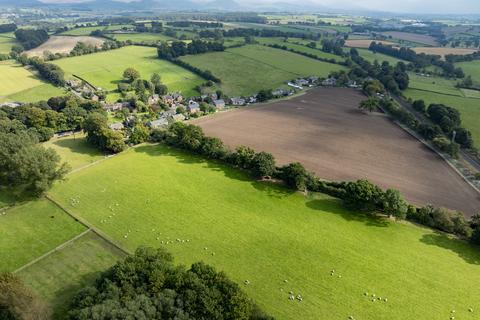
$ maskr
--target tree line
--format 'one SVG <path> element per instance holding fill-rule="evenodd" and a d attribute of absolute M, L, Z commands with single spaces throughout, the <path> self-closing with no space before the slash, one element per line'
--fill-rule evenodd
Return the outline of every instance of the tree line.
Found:
<path fill-rule="evenodd" d="M 315 40 L 315 41 L 320 39 L 322 35 L 318 34 L 299 32 L 286 32 L 278 30 L 273 28 L 269 29 L 264 29 L 242 28 L 234 28 L 236 29 L 222 30 L 224 37 L 245 37 L 249 36 L 260 37 L 286 37 L 306 39 Z"/>
<path fill-rule="evenodd" d="M 290 48 L 285 45 L 273 44 L 264 44 L 264 46 L 267 46 L 273 48 L 292 52 L 313 59 L 324 62 L 342 65 L 346 65 L 346 63 L 344 62 L 339 62 L 333 58 L 329 59 L 330 58 L 324 58 L 311 53 L 301 51 Z"/>
<path fill-rule="evenodd" d="M 64 71 L 58 66 L 54 64 L 45 62 L 41 59 L 37 57 L 28 58 L 27 56 L 23 54 L 16 59 L 24 66 L 29 65 L 35 68 L 43 79 L 57 86 L 64 86 L 65 84 Z"/>
<path fill-rule="evenodd" d="M 151 136 L 153 142 L 163 142 L 169 145 L 200 154 L 208 158 L 216 160 L 230 166 L 242 169 L 250 173 L 254 178 L 261 178 L 270 177 L 283 181 L 285 185 L 295 190 L 321 192 L 332 196 L 341 199 L 347 208 L 372 213 L 378 212 L 401 219 L 408 219 L 465 238 L 477 241 L 476 237 L 480 238 L 480 228 L 476 228 L 474 221 L 467 221 L 462 213 L 442 208 L 436 208 L 429 206 L 418 208 L 406 202 L 397 190 L 391 189 L 385 191 L 366 180 L 361 180 L 354 182 L 328 182 L 320 179 L 308 171 L 299 163 L 293 163 L 277 168 L 274 156 L 265 152 L 256 153 L 253 149 L 243 146 L 238 147 L 233 151 L 226 147 L 220 139 L 205 136 L 201 128 L 197 126 L 180 123 L 174 123 L 166 130 L 153 130 Z"/>
<path fill-rule="evenodd" d="M 384 45 L 381 43 L 372 42 L 370 45 L 369 50 L 374 52 L 378 52 L 384 54 L 403 60 L 408 61 L 412 63 L 414 68 L 424 68 L 428 66 L 433 65 L 438 67 L 442 69 L 444 76 L 449 77 L 463 78 L 465 75 L 462 69 L 454 66 L 452 62 L 447 60 L 445 61 L 441 60 L 441 57 L 436 55 L 428 55 L 424 53 L 418 54 L 413 50 L 409 48 L 403 47 L 399 48 L 395 48 L 390 45 Z"/>
<path fill-rule="evenodd" d="M 159 58 L 169 60 L 177 58 L 189 54 L 193 55 L 202 53 L 219 51 L 223 51 L 226 49 L 222 43 L 218 42 L 206 41 L 197 39 L 187 44 L 182 41 L 174 41 L 170 44 L 163 42 L 159 44 L 157 49 Z"/>
<path fill-rule="evenodd" d="M 17 25 L 14 23 L 11 23 L 7 24 L 0 24 L 0 33 L 4 33 L 13 32 L 17 29 Z"/>
<path fill-rule="evenodd" d="M 223 28 L 224 24 L 219 22 L 199 21 L 185 20 L 183 21 L 170 21 L 166 23 L 169 26 L 181 28 L 197 27 L 202 28 Z"/>

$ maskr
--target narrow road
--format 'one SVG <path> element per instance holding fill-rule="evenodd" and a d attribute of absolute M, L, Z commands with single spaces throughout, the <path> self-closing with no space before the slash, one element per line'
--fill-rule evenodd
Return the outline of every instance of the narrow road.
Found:
<path fill-rule="evenodd" d="M 396 102 L 398 102 L 401 106 L 414 115 L 417 120 L 417 121 L 433 125 L 433 124 L 430 119 L 416 110 L 407 102 L 402 98 L 394 95 L 392 95 Z M 477 170 L 480 171 L 480 163 L 466 152 L 464 150 L 460 150 L 459 156 L 461 161 L 462 160 L 470 165 Z"/>

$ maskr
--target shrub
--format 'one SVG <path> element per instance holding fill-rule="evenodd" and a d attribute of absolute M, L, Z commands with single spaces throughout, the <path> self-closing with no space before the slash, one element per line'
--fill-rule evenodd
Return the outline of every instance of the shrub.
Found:
<path fill-rule="evenodd" d="M 299 190 L 304 190 L 307 185 L 307 180 L 309 175 L 303 165 L 297 162 L 296 163 L 292 163 L 285 166 L 280 169 L 280 175 L 286 184 L 288 186 L 294 189 Z"/>
<path fill-rule="evenodd" d="M 377 210 L 382 207 L 383 191 L 379 187 L 374 185 L 366 180 L 359 180 L 355 182 L 350 182 L 345 185 L 345 195 L 344 200 L 346 205 L 351 208 L 356 209 L 367 211 L 371 212 Z"/>
<path fill-rule="evenodd" d="M 275 171 L 275 160 L 273 156 L 269 153 L 263 152 L 255 154 L 252 160 L 251 166 L 252 172 L 255 176 L 259 178 L 266 177 L 270 177 L 274 175 Z"/>

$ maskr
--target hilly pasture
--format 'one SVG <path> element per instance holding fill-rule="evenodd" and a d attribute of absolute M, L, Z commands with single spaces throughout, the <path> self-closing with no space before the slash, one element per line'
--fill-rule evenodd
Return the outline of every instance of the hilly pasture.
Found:
<path fill-rule="evenodd" d="M 372 63 L 376 60 L 377 61 L 381 64 L 384 60 L 390 63 L 390 65 L 395 65 L 399 62 L 406 62 L 404 61 L 384 54 L 373 52 L 367 49 L 356 49 L 359 53 L 359 55 L 368 61 Z"/>
<path fill-rule="evenodd" d="M 0 54 L 6 54 L 10 53 L 12 46 L 17 43 L 17 42 L 13 33 L 0 33 Z"/>
<path fill-rule="evenodd" d="M 238 283 L 251 282 L 243 288 L 264 308 L 278 319 L 346 319 L 351 315 L 358 319 L 448 319 L 453 308 L 458 319 L 475 319 L 468 309 L 478 310 L 480 306 L 479 272 L 480 254 L 476 248 L 438 233 L 403 222 L 397 222 L 366 216 L 343 209 L 337 200 L 321 195 L 304 196 L 270 184 L 253 181 L 242 172 L 160 145 L 142 145 L 101 163 L 70 175 L 68 181 L 57 185 L 49 194 L 74 214 L 88 222 L 129 250 L 134 250 L 138 245 L 163 246 L 173 253 L 177 262 L 187 264 L 202 260 L 225 272 Z M 288 300 L 289 290 L 304 297 L 302 302 Z M 75 273 L 74 268 L 69 268 L 69 272 Z"/>
<path fill-rule="evenodd" d="M 191 95 L 196 93 L 194 87 L 205 81 L 198 76 L 187 70 L 177 66 L 167 61 L 158 59 L 156 48 L 136 46 L 128 46 L 119 49 L 87 55 L 62 59 L 53 62 L 59 66 L 66 72 L 67 77 L 75 75 L 80 77 L 88 81 L 94 85 L 110 91 L 117 89 L 117 84 L 122 81 L 122 76 L 125 69 L 132 67 L 138 70 L 143 78 L 149 79 L 153 73 L 159 73 L 162 78 L 162 82 L 168 86 L 169 91 L 180 91 L 184 94 Z"/>
<path fill-rule="evenodd" d="M 288 81 L 298 77 L 314 75 L 324 77 L 328 76 L 330 72 L 344 69 L 344 67 L 335 64 L 327 63 L 312 59 L 293 53 L 281 50 L 258 45 L 248 45 L 243 47 L 228 49 L 224 52 L 218 52 L 196 55 L 182 57 L 181 59 L 201 69 L 210 71 L 222 80 L 221 88 L 226 94 L 231 96 L 238 95 L 248 95 L 256 93 L 262 89 L 274 89 L 283 85 Z"/>

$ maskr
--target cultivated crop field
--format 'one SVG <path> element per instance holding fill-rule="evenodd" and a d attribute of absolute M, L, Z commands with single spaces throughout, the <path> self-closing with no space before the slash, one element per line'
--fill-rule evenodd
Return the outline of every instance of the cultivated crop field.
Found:
<path fill-rule="evenodd" d="M 418 204 L 433 204 L 459 210 L 471 215 L 477 212 L 480 207 L 480 195 L 472 188 L 438 156 L 393 123 L 382 114 L 366 114 L 358 110 L 358 103 L 365 98 L 361 93 L 348 89 L 335 89 L 319 89 L 294 99 L 252 108 L 243 109 L 197 120 L 196 124 L 200 125 L 208 135 L 219 137 L 231 146 L 245 145 L 273 153 L 282 164 L 297 161 L 302 163 L 320 177 L 331 180 L 352 180 L 366 178 L 385 188 L 397 188 L 412 202 Z"/>
<path fill-rule="evenodd" d="M 71 52 L 78 42 L 82 42 L 86 44 L 94 46 L 99 47 L 104 43 L 104 39 L 94 37 L 86 36 L 52 36 L 48 41 L 37 47 L 25 52 L 29 56 L 42 56 L 46 50 L 47 51 L 53 53 L 61 53 L 65 54 Z"/>
<path fill-rule="evenodd" d="M 0 73 L 2 76 L 2 81 L 0 84 L 0 102 L 14 101 L 29 102 L 33 102 L 41 100 L 46 100 L 52 96 L 58 96 L 64 93 L 62 89 L 46 83 L 37 78 L 34 74 L 25 68 L 10 59 L 9 61 L 0 62 Z"/>
<path fill-rule="evenodd" d="M 344 210 L 337 201 L 323 195 L 312 195 L 308 197 L 260 182 L 254 182 L 243 173 L 163 146 L 148 145 L 137 147 L 108 160 L 70 175 L 68 181 L 58 185 L 49 193 L 70 211 L 84 219 L 131 251 L 140 245 L 163 246 L 173 253 L 177 262 L 187 264 L 201 260 L 225 272 L 244 287 L 248 294 L 278 319 L 346 319 L 351 314 L 357 319 L 427 319 L 448 318 L 451 309 L 456 309 L 458 318 L 473 319 L 467 308 L 480 309 L 479 271 L 480 255 L 475 248 L 441 234 L 403 222 L 399 223 L 365 216 Z M 288 300 L 289 290 L 304 297 L 302 302 Z M 372 303 L 372 294 L 383 299 Z M 249 279 L 249 286 L 242 284 Z"/>
<path fill-rule="evenodd" d="M 417 53 L 423 53 L 433 55 L 438 55 L 443 57 L 450 54 L 457 55 L 466 55 L 471 54 L 479 50 L 475 49 L 461 48 L 439 47 L 417 47 L 412 49 Z"/>
<path fill-rule="evenodd" d="M 128 46 L 119 49 L 87 55 L 62 59 L 53 62 L 58 65 L 70 76 L 76 75 L 88 81 L 98 87 L 108 90 L 115 90 L 118 84 L 122 79 L 122 74 L 126 68 L 132 67 L 138 70 L 143 78 L 150 79 L 151 75 L 156 72 L 160 74 L 162 78 L 162 82 L 168 86 L 169 91 L 182 91 L 183 94 L 190 95 L 195 93 L 194 87 L 205 81 L 198 76 L 187 70 L 177 66 L 167 61 L 158 59 L 156 48 L 135 46 Z"/>
<path fill-rule="evenodd" d="M 283 85 L 288 81 L 298 77 L 314 75 L 326 77 L 332 71 L 345 69 L 344 67 L 334 64 L 327 63 L 312 59 L 293 53 L 277 49 L 256 45 L 249 45 L 244 47 L 229 49 L 224 52 L 219 52 L 183 57 L 181 59 L 195 66 L 204 70 L 209 70 L 216 76 L 222 79 L 221 89 L 228 95 L 247 95 L 256 93 L 262 89 L 274 89 Z"/>
<path fill-rule="evenodd" d="M 390 32 L 384 32 L 383 34 L 387 36 L 391 36 L 392 38 L 406 41 L 416 43 L 422 44 L 430 46 L 434 46 L 438 45 L 437 41 L 432 36 L 405 32 L 392 31 Z"/>

